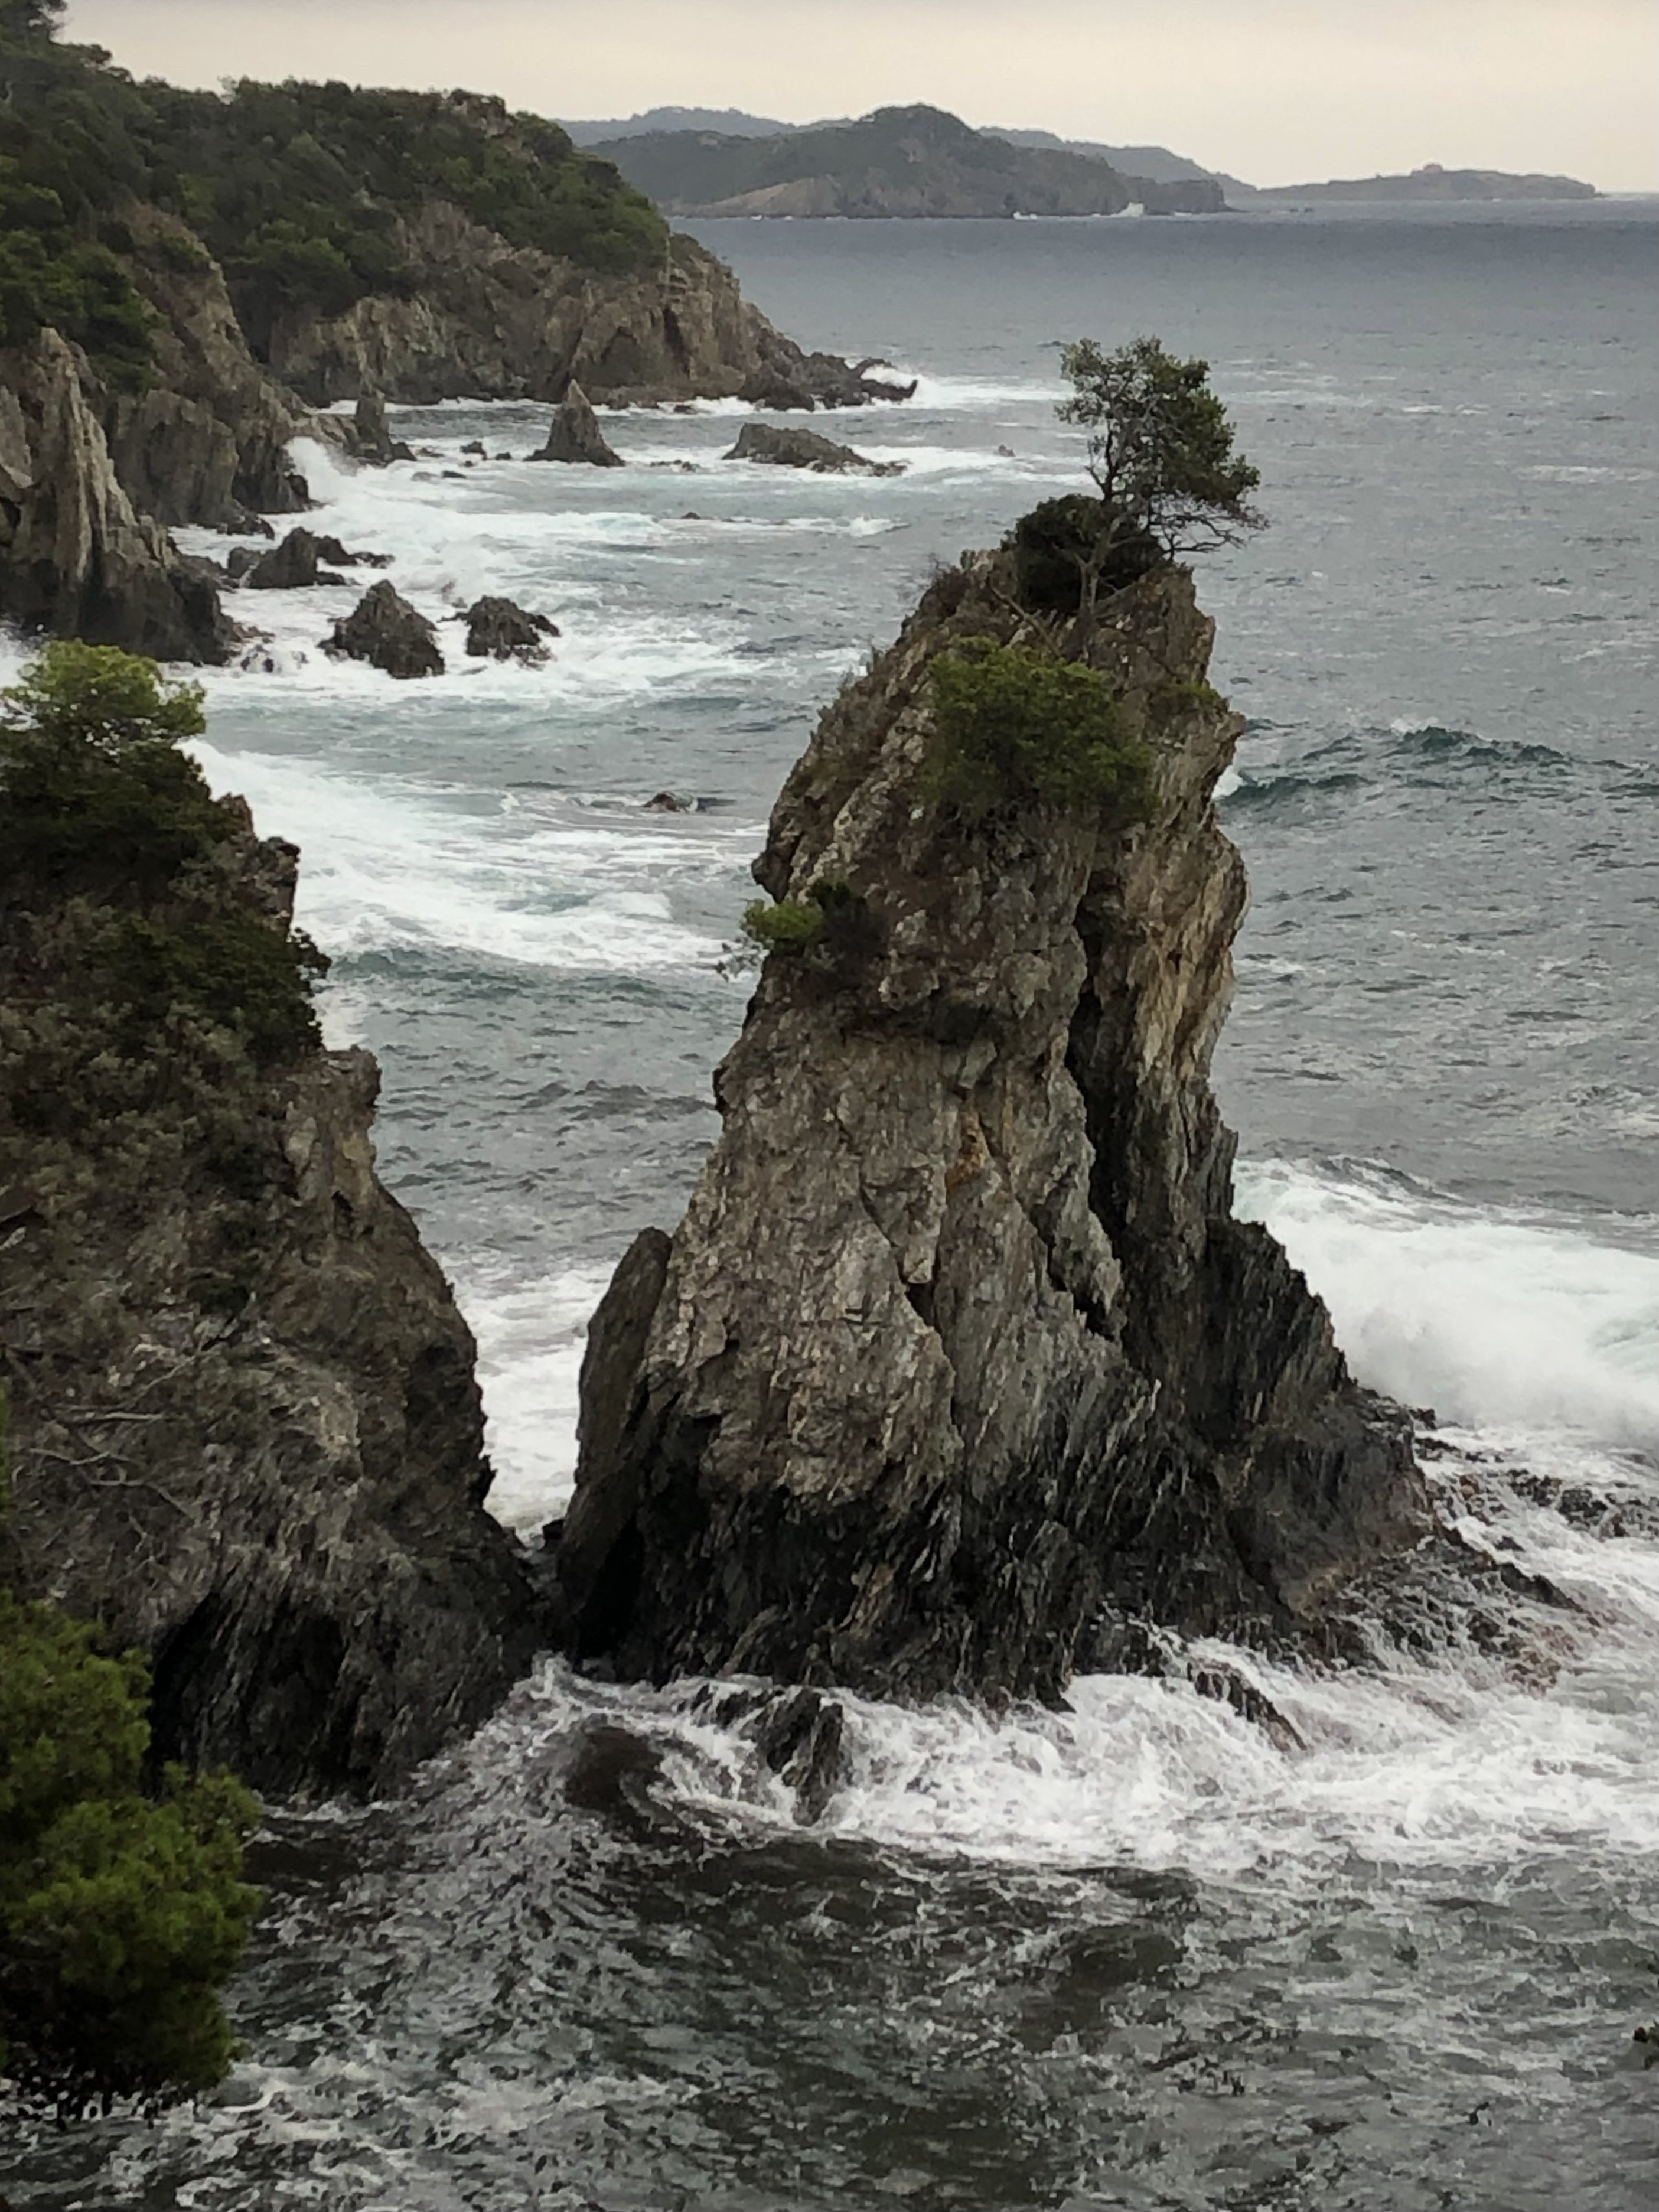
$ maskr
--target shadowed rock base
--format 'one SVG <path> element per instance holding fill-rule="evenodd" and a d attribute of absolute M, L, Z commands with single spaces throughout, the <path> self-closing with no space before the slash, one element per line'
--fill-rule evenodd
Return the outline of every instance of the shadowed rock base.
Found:
<path fill-rule="evenodd" d="M 815 943 L 769 956 L 742 1034 L 715 1082 L 724 1128 L 675 1237 L 648 1231 L 626 1255 L 594 1321 L 583 1372 L 578 1490 L 557 1552 L 572 1649 L 635 1676 L 743 1671 L 891 1693 L 1057 1694 L 1079 1663 L 1137 1663 L 1152 1625 L 1262 1638 L 1323 1638 L 1344 1581 L 1417 1541 L 1429 1520 L 1406 1416 L 1352 1383 L 1321 1304 L 1268 1233 L 1231 1215 L 1232 1135 L 1221 1123 L 1207 1073 L 1231 989 L 1231 948 L 1246 900 L 1243 864 L 1218 826 L 1212 796 L 1242 725 L 1204 682 L 1213 630 L 1178 570 L 1118 594 L 1091 628 L 1022 610 L 1005 556 L 976 556 L 933 585 L 894 647 L 830 708 L 781 796 L 756 875 L 779 901 L 837 886 L 832 919 Z M 1152 750 L 1152 817 L 1133 830 L 1034 805 L 968 823 L 933 796 L 931 662 L 953 642 L 985 635 L 1086 659 L 1108 676 Z"/>

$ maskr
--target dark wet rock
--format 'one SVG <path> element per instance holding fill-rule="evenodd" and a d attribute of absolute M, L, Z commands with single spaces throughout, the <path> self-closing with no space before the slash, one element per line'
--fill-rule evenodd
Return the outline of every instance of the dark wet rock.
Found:
<path fill-rule="evenodd" d="M 390 431 L 386 398 L 377 390 L 365 390 L 357 399 L 352 422 L 355 457 L 369 465 L 384 466 L 396 461 L 413 460 L 415 452 L 406 442 L 394 439 Z"/>
<path fill-rule="evenodd" d="M 291 529 L 277 546 L 251 561 L 240 573 L 246 587 L 252 590 L 293 589 L 343 582 L 342 577 L 319 567 L 323 558 L 349 559 L 335 538 L 322 539 L 302 526 Z"/>
<path fill-rule="evenodd" d="M 531 612 L 504 597 L 486 596 L 477 600 L 466 612 L 467 632 L 465 652 L 471 656 L 516 660 L 527 666 L 544 665 L 550 656 L 546 640 L 560 635 L 557 627 L 548 617 Z"/>
<path fill-rule="evenodd" d="M 618 467 L 625 465 L 606 441 L 592 408 L 580 386 L 573 381 L 561 404 L 555 409 L 544 445 L 527 458 L 536 460 L 602 467 Z"/>
<path fill-rule="evenodd" d="M 460 449 L 463 454 L 484 459 L 488 458 L 487 447 L 481 441 L 469 441 L 463 444 Z"/>
<path fill-rule="evenodd" d="M 1353 1383 L 1321 1303 L 1268 1232 L 1231 1212 L 1233 1146 L 1208 1083 L 1209 1060 L 1227 1007 L 1245 876 L 1212 805 L 1242 724 L 1205 684 L 1213 630 L 1179 570 L 1122 592 L 1091 625 L 1027 616 L 1007 554 L 975 557 L 937 580 L 894 646 L 830 708 L 775 807 L 757 878 L 781 902 L 835 887 L 821 945 L 769 956 L 742 1034 L 715 1079 L 723 1127 L 677 1233 L 638 1237 L 594 1316 L 583 1364 L 578 1481 L 557 1556 L 573 1648 L 633 1677 L 736 1672 L 890 1695 L 1058 1693 L 1105 1619 L 1326 1648 L 1357 1579 L 1419 1544 L 1431 1519 L 1405 1414 Z M 946 806 L 930 779 L 933 660 L 965 636 L 988 636 L 1085 659 L 1103 674 L 1152 752 L 1151 816 L 1129 830 L 1086 811 L 1013 803 L 977 823 Z"/>
<path fill-rule="evenodd" d="M 0 1314 L 9 1403 L 10 1503 L 0 1530 L 0 1579 L 103 1625 L 114 1647 L 140 1646 L 154 1661 L 155 1747 L 162 1757 L 229 1765 L 268 1793 L 383 1790 L 482 1719 L 529 1662 L 542 1637 L 522 1552 L 483 1510 L 489 1481 L 472 1337 L 410 1215 L 375 1176 L 372 1132 L 380 1071 L 367 1051 L 330 1052 L 301 1036 L 258 1055 L 191 1009 L 132 1039 L 102 976 L 135 916 L 159 931 L 268 928 L 280 946 L 290 926 L 298 858 L 292 846 L 258 838 L 243 801 L 220 806 L 222 833 L 181 882 L 142 884 L 95 853 L 70 875 L 0 872 L 0 987 L 9 1049 L 0 1056 L 0 1189 L 5 1189 Z M 16 851 L 0 789 L 0 848 Z"/>
<path fill-rule="evenodd" d="M 400 679 L 441 676 L 445 665 L 434 625 L 401 597 L 389 581 L 383 580 L 371 587 L 350 614 L 336 623 L 322 649 L 334 657 L 348 657 L 367 661 Z"/>
<path fill-rule="evenodd" d="M 374 568 L 386 568 L 392 565 L 392 556 L 368 550 L 348 550 L 336 536 L 325 534 L 316 539 L 318 557 L 344 566 L 366 566 Z"/>
<path fill-rule="evenodd" d="M 797 1793 L 798 1816 L 805 1822 L 817 1821 L 847 1778 L 843 1746 L 845 1719 L 843 1706 L 811 1688 L 802 1688 L 775 1702 L 763 1717 L 755 1735 L 756 1747 L 766 1765 Z"/>
<path fill-rule="evenodd" d="M 817 473 L 863 472 L 879 477 L 893 477 L 903 473 L 903 464 L 872 462 L 854 449 L 805 429 L 753 422 L 744 424 L 736 443 L 725 458 L 765 465 L 804 469 Z"/>
<path fill-rule="evenodd" d="M 773 369 L 761 370 L 747 380 L 738 396 L 747 404 L 772 411 L 813 411 L 818 403 L 804 384 Z"/>
<path fill-rule="evenodd" d="M 694 811 L 692 803 L 667 790 L 662 790 L 653 794 L 644 802 L 643 811 L 656 813 L 678 813 Z"/>

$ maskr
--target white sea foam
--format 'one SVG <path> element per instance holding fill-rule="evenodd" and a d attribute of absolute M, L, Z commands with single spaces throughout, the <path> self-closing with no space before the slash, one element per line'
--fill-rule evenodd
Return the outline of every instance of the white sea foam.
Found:
<path fill-rule="evenodd" d="M 511 805 L 488 793 L 420 795 L 400 780 L 378 783 L 334 774 L 313 763 L 246 753 L 228 755 L 204 743 L 194 748 L 214 790 L 239 792 L 251 801 L 260 830 L 304 844 L 297 918 L 331 954 L 392 951 L 455 951 L 510 963 L 590 972 L 628 972 L 711 963 L 721 944 L 676 923 L 666 892 L 648 886 L 653 874 L 718 871 L 734 830 L 694 836 L 677 825 L 659 839 L 644 820 L 609 832 L 579 822 L 571 829 L 551 810 Z"/>
<path fill-rule="evenodd" d="M 1251 1165 L 1240 1173 L 1241 1209 L 1265 1219 L 1330 1306 L 1339 1337 L 1361 1377 L 1411 1404 L 1435 1406 L 1440 1415 L 1516 1434 L 1540 1431 L 1659 1449 L 1659 1223 L 1632 1221 L 1613 1224 L 1618 1237 L 1595 1242 L 1583 1229 L 1466 1206 L 1383 1178 L 1269 1164 Z"/>
<path fill-rule="evenodd" d="M 456 1272 L 458 1294 L 479 1342 L 479 1370 L 488 1422 L 487 1441 L 497 1476 L 488 1503 L 496 1519 L 519 1533 L 532 1536 L 565 1507 L 574 1482 L 579 1375 L 588 1322 L 609 1281 L 609 1269 L 565 1269 L 527 1281 L 509 1282 L 493 1271 L 470 1273 L 464 1263 Z"/>

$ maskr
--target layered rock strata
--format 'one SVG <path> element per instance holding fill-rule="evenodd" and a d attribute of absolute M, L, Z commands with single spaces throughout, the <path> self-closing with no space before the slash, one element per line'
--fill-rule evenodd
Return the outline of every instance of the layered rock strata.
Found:
<path fill-rule="evenodd" d="M 892 648 L 830 708 L 780 798 L 756 876 L 777 901 L 823 902 L 821 937 L 769 956 L 741 1036 L 715 1079 L 724 1129 L 674 1237 L 647 1231 L 626 1255 L 594 1320 L 583 1371 L 579 1486 L 556 1553 L 572 1648 L 635 1676 L 745 1671 L 890 1693 L 1056 1694 L 1075 1666 L 1144 1659 L 1152 1629 L 1319 1638 L 1344 1580 L 1419 1539 L 1427 1511 L 1405 1416 L 1353 1384 L 1322 1304 L 1267 1231 L 1232 1214 L 1233 1146 L 1207 1080 L 1246 895 L 1243 864 L 1218 827 L 1212 797 L 1242 725 L 1204 682 L 1213 632 L 1180 570 L 1121 592 L 1092 625 L 1025 611 L 1008 556 L 975 556 L 935 583 Z M 1138 828 L 1032 804 L 968 820 L 938 796 L 933 662 L 969 636 L 1033 646 L 1102 671 L 1151 747 L 1154 804 Z"/>
<path fill-rule="evenodd" d="M 226 1762 L 267 1791 L 383 1788 L 489 1710 L 534 1650 L 538 1625 L 518 1548 L 483 1510 L 489 1479 L 471 1335 L 409 1215 L 376 1178 L 370 1132 L 379 1079 L 371 1056 L 303 1044 L 259 1059 L 185 999 L 140 1022 L 123 1004 L 165 946 L 200 967 L 218 944 L 238 945 L 255 989 L 261 925 L 280 941 L 292 912 L 295 850 L 254 836 L 241 801 L 228 800 L 211 848 L 173 882 L 141 895 L 116 843 L 71 872 L 11 865 L 0 879 L 0 1370 L 10 1402 L 11 1508 L 0 1522 L 0 1575 L 154 1655 L 157 1747 L 162 1755 Z M 0 772 L 0 841 L 14 862 L 27 835 Z"/>
<path fill-rule="evenodd" d="M 179 556 L 160 523 L 136 508 L 118 474 L 99 411 L 105 398 L 82 354 L 47 329 L 27 348 L 0 355 L 0 612 L 31 627 L 169 659 L 221 663 L 237 634 L 222 614 L 210 579 Z"/>

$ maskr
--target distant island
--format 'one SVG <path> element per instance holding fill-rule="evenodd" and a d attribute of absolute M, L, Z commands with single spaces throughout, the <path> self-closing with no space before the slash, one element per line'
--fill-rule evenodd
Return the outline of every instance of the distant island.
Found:
<path fill-rule="evenodd" d="M 1262 188 L 1252 194 L 1253 203 L 1318 203 L 1590 200 L 1602 197 L 1592 185 L 1569 177 L 1536 173 L 1516 173 L 1429 164 L 1407 173 Z"/>
<path fill-rule="evenodd" d="M 982 217 L 1111 216 L 1137 206 L 1150 216 L 1224 212 L 1226 203 L 1221 183 L 1203 173 L 1161 178 L 1123 172 L 1097 155 L 1050 145 L 1025 145 L 972 127 L 942 110 L 919 105 L 882 109 L 857 121 L 777 130 L 685 127 L 659 130 L 621 126 L 609 140 L 588 137 L 592 125 L 575 125 L 586 151 L 610 160 L 629 182 L 672 215 L 794 217 Z M 750 126 L 763 119 L 738 115 L 720 119 Z"/>

